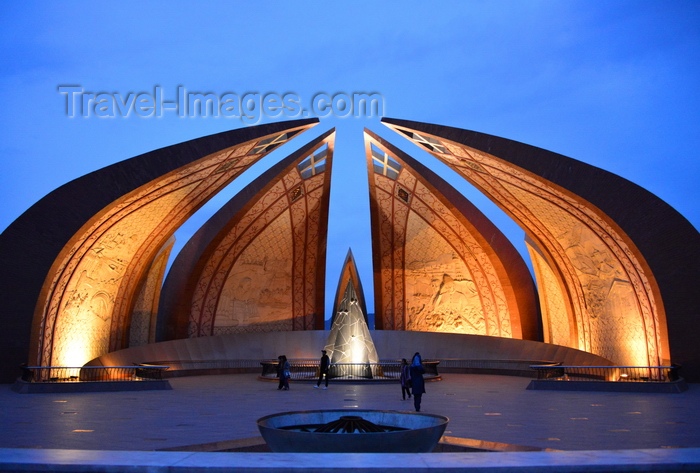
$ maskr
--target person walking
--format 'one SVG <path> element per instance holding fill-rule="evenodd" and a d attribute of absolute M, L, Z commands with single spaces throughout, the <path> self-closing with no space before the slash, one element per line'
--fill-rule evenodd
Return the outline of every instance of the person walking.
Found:
<path fill-rule="evenodd" d="M 413 391 L 414 405 L 416 412 L 420 412 L 422 396 L 425 392 L 425 388 L 423 374 L 425 371 L 422 363 L 422 359 L 420 353 L 416 352 L 413 357 L 409 369 L 412 387 Z"/>
<path fill-rule="evenodd" d="M 406 394 L 410 400 L 411 396 L 411 384 L 410 369 L 406 358 L 403 358 L 401 363 L 400 370 L 400 380 L 402 391 L 402 396 L 403 400 L 406 400 Z"/>
<path fill-rule="evenodd" d="M 282 361 L 283 371 L 282 376 L 283 382 L 283 386 L 282 390 L 288 390 L 290 389 L 289 385 L 289 381 L 291 377 L 291 365 L 287 359 L 286 355 L 282 355 Z"/>
<path fill-rule="evenodd" d="M 276 369 L 278 380 L 278 390 L 282 390 L 285 386 L 284 381 L 284 363 L 283 356 L 279 354 L 278 359 L 278 363 Z"/>
<path fill-rule="evenodd" d="M 319 388 L 325 376 L 325 385 L 322 389 L 327 389 L 328 385 L 328 375 L 330 364 L 330 360 L 328 356 L 326 350 L 322 350 L 322 355 L 320 360 L 319 369 L 319 377 L 317 383 L 313 388 Z"/>

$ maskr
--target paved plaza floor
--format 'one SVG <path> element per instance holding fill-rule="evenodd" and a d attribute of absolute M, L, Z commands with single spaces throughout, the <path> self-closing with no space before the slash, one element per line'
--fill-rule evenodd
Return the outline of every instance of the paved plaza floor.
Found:
<path fill-rule="evenodd" d="M 112 450 L 159 450 L 199 444 L 259 437 L 256 419 L 270 414 L 301 410 L 354 408 L 413 411 L 412 401 L 402 401 L 399 384 L 361 384 L 331 383 L 328 390 L 313 389 L 312 384 L 295 382 L 289 391 L 278 391 L 276 383 L 261 381 L 253 373 L 170 379 L 173 390 L 159 391 L 56 394 L 19 394 L 11 391 L 10 385 L 0 385 L 0 448 Z M 596 450 L 700 447 L 700 386 L 691 384 L 688 391 L 676 394 L 638 394 L 634 393 L 527 391 L 528 378 L 469 374 L 445 374 L 442 381 L 427 383 L 421 412 L 444 415 L 450 419 L 445 435 L 522 446 L 561 450 Z"/>

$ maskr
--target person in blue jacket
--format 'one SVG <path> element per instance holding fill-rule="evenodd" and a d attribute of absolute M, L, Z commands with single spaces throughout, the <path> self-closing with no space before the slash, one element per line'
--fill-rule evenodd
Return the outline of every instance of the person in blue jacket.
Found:
<path fill-rule="evenodd" d="M 413 357 L 409 369 L 412 387 L 413 391 L 414 405 L 416 412 L 420 412 L 422 396 L 425 392 L 425 385 L 423 375 L 425 371 L 422 363 L 422 359 L 420 353 L 416 352 Z"/>

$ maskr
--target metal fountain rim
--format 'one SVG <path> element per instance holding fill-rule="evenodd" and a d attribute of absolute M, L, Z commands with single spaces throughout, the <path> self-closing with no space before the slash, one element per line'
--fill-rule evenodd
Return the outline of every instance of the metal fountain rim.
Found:
<path fill-rule="evenodd" d="M 290 411 L 276 413 L 267 415 L 257 419 L 256 423 L 259 425 L 272 418 L 280 417 L 286 415 L 297 415 L 322 413 L 326 414 L 339 413 L 353 413 L 357 415 L 360 415 L 364 413 L 371 414 L 379 413 L 382 414 L 396 414 L 408 416 L 423 417 L 431 417 L 438 420 L 442 423 L 448 423 L 450 419 L 446 416 L 420 412 L 414 412 L 393 410 L 365 409 L 319 409 L 317 410 L 312 410 Z M 284 430 L 284 428 L 278 427 L 265 427 L 277 430 Z M 318 432 L 320 434 L 327 433 L 329 432 Z M 410 430 L 420 430 L 418 429 L 407 429 Z M 388 434 L 393 432 L 384 432 Z"/>

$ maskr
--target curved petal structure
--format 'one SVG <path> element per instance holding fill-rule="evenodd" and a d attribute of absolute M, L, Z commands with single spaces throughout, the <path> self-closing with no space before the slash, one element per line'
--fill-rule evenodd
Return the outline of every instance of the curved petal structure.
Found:
<path fill-rule="evenodd" d="M 314 124 L 318 120 L 300 120 L 239 129 L 198 139 L 154 151 L 101 169 L 70 182 L 50 193 L 34 205 L 5 230 L 0 238 L 0 302 L 4 310 L 13 314 L 12 324 L 3 331 L 3 359 L 42 365 L 79 366 L 97 356 L 127 346 L 130 320 L 137 292 L 155 257 L 178 227 L 212 196 L 271 150 Z"/>
<path fill-rule="evenodd" d="M 330 130 L 270 168 L 233 198 L 199 229 L 178 255 L 169 273 L 161 296 L 160 315 L 162 340 L 239 333 L 324 329 L 325 250 L 334 137 L 334 131 Z"/>
<path fill-rule="evenodd" d="M 476 207 L 438 176 L 416 160 L 371 132 L 365 131 L 366 154 L 369 172 L 374 264 L 376 327 L 384 329 L 474 334 L 513 338 L 539 339 L 537 301 L 533 281 L 522 258 L 506 238 Z"/>
<path fill-rule="evenodd" d="M 572 347 L 603 356 L 620 365 L 666 365 L 672 360 L 685 366 L 688 373 L 697 373 L 700 366 L 700 345 L 694 342 L 700 305 L 694 288 L 700 275 L 700 235 L 681 215 L 654 195 L 621 177 L 567 157 L 510 140 L 461 129 L 394 119 L 383 119 L 384 123 L 434 155 L 478 188 L 518 222 L 525 231 L 535 269 L 543 315 L 545 341 Z"/>
<path fill-rule="evenodd" d="M 623 178 L 565 156 L 495 136 L 426 123 L 384 118 L 385 125 L 424 149 L 483 192 L 523 228 L 537 287 L 523 259 L 499 230 L 464 197 L 424 165 L 370 131 L 364 133 L 370 195 L 374 273 L 375 342 L 384 356 L 399 356 L 420 343 L 433 346 L 437 356 L 533 359 L 546 360 L 636 366 L 681 365 L 680 373 L 687 381 L 700 382 L 700 344 L 696 343 L 700 306 L 696 288 L 700 275 L 700 234 L 686 219 L 659 198 Z M 335 131 L 330 130 L 278 162 L 230 201 L 196 233 L 177 256 L 161 288 L 176 230 L 203 204 L 262 157 L 319 121 L 312 119 L 267 124 L 225 132 L 153 151 L 87 174 L 56 189 L 37 202 L 0 234 L 0 302 L 3 329 L 0 333 L 0 382 L 13 382 L 19 365 L 80 366 L 91 360 L 126 360 L 114 353 L 127 352 L 131 362 L 177 359 L 224 359 L 285 348 L 288 356 L 303 356 L 323 345 L 326 244 Z M 366 326 L 366 305 L 352 256 L 348 253 L 333 311 L 347 312 Z"/>

